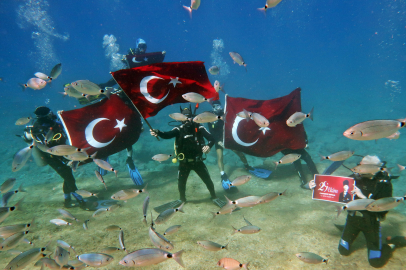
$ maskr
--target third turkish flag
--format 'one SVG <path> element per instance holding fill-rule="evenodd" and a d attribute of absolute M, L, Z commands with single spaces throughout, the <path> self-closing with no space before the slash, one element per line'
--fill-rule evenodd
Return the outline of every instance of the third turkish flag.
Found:
<path fill-rule="evenodd" d="M 306 136 L 303 124 L 300 124 L 295 127 L 291 127 L 287 126 L 286 121 L 290 116 L 296 112 L 301 112 L 301 89 L 297 88 L 288 95 L 279 98 L 268 100 L 254 100 L 242 98 L 233 98 L 226 95 L 226 121 L 224 129 L 225 134 L 224 139 L 224 147 L 243 152 L 247 154 L 259 157 L 269 157 L 285 149 L 303 149 L 306 145 Z M 265 128 L 261 128 L 252 120 L 247 120 L 236 115 L 244 110 L 250 112 L 255 112 L 260 114 L 267 118 L 270 124 Z"/>
<path fill-rule="evenodd" d="M 169 105 L 176 103 L 183 103 L 187 102 L 181 95 L 191 92 L 198 93 L 208 99 L 216 100 L 220 97 L 209 81 L 203 62 L 174 62 L 170 63 L 160 63 L 129 69 L 120 70 L 112 73 L 112 75 L 119 85 L 132 101 L 144 118 L 147 118 L 156 115 L 160 110 Z"/>

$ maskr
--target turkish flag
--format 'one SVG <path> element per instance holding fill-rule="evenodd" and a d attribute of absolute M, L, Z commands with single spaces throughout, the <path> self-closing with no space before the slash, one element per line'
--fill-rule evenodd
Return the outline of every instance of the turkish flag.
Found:
<path fill-rule="evenodd" d="M 181 95 L 191 92 L 198 93 L 208 99 L 216 100 L 220 98 L 209 80 L 203 62 L 184 62 L 160 63 L 129 69 L 120 70 L 111 73 L 119 85 L 128 96 L 140 112 L 143 117 L 146 118 L 156 115 L 162 109 L 169 105 L 177 103 L 184 103 L 188 102 Z"/>
<path fill-rule="evenodd" d="M 225 127 L 224 146 L 230 149 L 240 151 L 247 154 L 259 157 L 269 157 L 285 149 L 303 149 L 306 145 L 306 134 L 302 124 L 292 127 L 287 126 L 286 121 L 290 116 L 296 112 L 301 112 L 301 89 L 297 88 L 288 95 L 279 98 L 268 100 L 256 100 L 241 98 L 233 98 L 226 95 L 226 103 L 225 110 L 227 113 Z M 250 112 L 255 112 L 260 114 L 267 118 L 270 124 L 267 128 L 261 128 L 252 120 L 247 120 L 236 115 L 244 109 Z"/>
<path fill-rule="evenodd" d="M 62 122 L 68 137 L 69 143 L 78 148 L 91 148 L 85 152 L 90 155 L 97 151 L 96 158 L 103 158 L 132 146 L 139 138 L 142 128 L 141 118 L 138 112 L 129 107 L 123 100 L 116 95 L 111 95 L 109 99 L 104 99 L 94 104 L 82 108 L 69 111 L 59 111 L 58 115 Z"/>

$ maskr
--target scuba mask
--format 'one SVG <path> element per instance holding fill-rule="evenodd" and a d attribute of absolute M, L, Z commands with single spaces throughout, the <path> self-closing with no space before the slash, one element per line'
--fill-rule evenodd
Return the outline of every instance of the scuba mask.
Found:
<path fill-rule="evenodd" d="M 212 108 L 212 112 L 217 115 L 220 116 L 223 114 L 223 109 L 221 105 L 219 104 L 214 104 Z"/>

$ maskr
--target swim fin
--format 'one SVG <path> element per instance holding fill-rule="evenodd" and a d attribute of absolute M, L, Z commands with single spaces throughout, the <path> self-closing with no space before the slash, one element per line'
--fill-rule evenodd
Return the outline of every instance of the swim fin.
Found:
<path fill-rule="evenodd" d="M 99 172 L 101 176 L 105 176 L 107 174 L 107 170 L 104 169 L 100 167 L 98 167 L 98 172 Z M 108 162 L 108 157 L 104 159 L 101 159 L 105 161 Z"/>
<path fill-rule="evenodd" d="M 234 193 L 238 192 L 238 188 L 234 186 L 230 186 L 231 184 L 231 182 L 228 177 L 226 173 L 224 173 L 221 177 L 222 180 L 221 181 L 223 189 L 228 193 Z"/>
<path fill-rule="evenodd" d="M 178 199 L 179 200 L 172 201 L 156 207 L 154 209 L 157 213 L 161 213 L 168 209 L 175 208 L 179 207 L 182 203 L 185 203 L 182 200 Z"/>
<path fill-rule="evenodd" d="M 126 161 L 126 164 L 129 171 L 130 176 L 135 185 L 140 186 L 144 185 L 144 182 L 140 173 L 138 170 L 135 166 L 133 161 L 131 157 L 128 157 Z"/>
<path fill-rule="evenodd" d="M 323 171 L 322 175 L 330 175 L 335 171 L 342 165 L 344 161 L 336 161 L 334 162 L 330 165 L 330 166 L 326 168 L 324 172 Z"/>
<path fill-rule="evenodd" d="M 218 198 L 214 198 L 216 199 L 212 199 L 212 202 L 220 208 L 221 208 L 227 204 L 227 202 L 222 200 Z"/>
<path fill-rule="evenodd" d="M 266 179 L 271 175 L 272 171 L 260 168 L 256 168 L 249 166 L 247 169 L 250 173 L 256 176 L 256 177 Z"/>

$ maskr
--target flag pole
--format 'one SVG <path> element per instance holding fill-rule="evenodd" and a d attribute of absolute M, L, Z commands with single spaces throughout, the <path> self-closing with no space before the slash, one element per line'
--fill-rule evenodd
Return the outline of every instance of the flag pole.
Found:
<path fill-rule="evenodd" d="M 140 115 L 146 123 L 151 130 L 154 130 L 150 124 L 143 116 L 135 105 L 132 101 L 131 99 L 126 93 L 120 85 L 116 80 L 112 74 L 112 72 L 110 72 L 110 74 L 113 78 L 115 82 L 119 85 L 122 90 L 122 91 L 134 107 L 136 110 Z M 158 136 L 154 136 L 156 137 L 159 142 L 160 140 Z"/>

